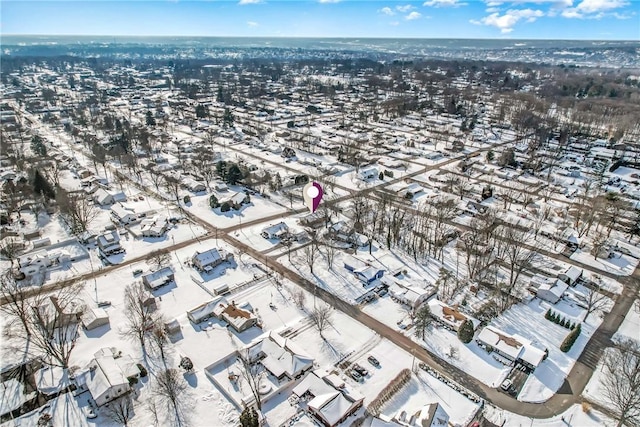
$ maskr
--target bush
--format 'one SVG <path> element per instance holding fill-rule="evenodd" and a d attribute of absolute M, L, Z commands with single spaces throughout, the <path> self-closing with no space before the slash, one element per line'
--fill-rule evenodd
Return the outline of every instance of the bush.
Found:
<path fill-rule="evenodd" d="M 458 337 L 460 341 L 466 344 L 470 342 L 473 338 L 474 334 L 474 330 L 473 323 L 469 320 L 465 320 L 459 328 L 458 331 Z"/>
<path fill-rule="evenodd" d="M 563 317 L 560 322 L 559 324 L 561 325 L 559 326 L 566 327 L 566 321 L 564 317 Z"/>
<path fill-rule="evenodd" d="M 550 320 L 551 320 L 552 314 L 551 309 L 548 309 L 546 313 L 545 314 L 545 319 Z"/>
<path fill-rule="evenodd" d="M 565 353 L 569 351 L 577 339 L 581 332 L 581 326 L 579 323 L 574 329 L 570 331 L 563 341 L 560 347 L 561 351 L 565 352 Z"/>
<path fill-rule="evenodd" d="M 569 328 L 572 330 L 574 330 L 576 326 L 575 321 L 573 324 L 572 322 Z"/>
<path fill-rule="evenodd" d="M 209 203 L 211 208 L 214 209 L 220 206 L 219 202 L 216 196 L 215 195 L 211 195 L 209 199 Z"/>
<path fill-rule="evenodd" d="M 148 374 L 147 370 L 146 369 L 143 365 L 138 363 L 137 366 L 140 372 L 140 377 L 143 378 L 147 376 Z"/>
<path fill-rule="evenodd" d="M 226 202 L 220 206 L 221 213 L 222 212 L 228 212 L 231 208 L 231 206 Z"/>
<path fill-rule="evenodd" d="M 186 205 L 187 204 L 191 202 L 191 199 L 189 195 L 185 195 L 183 199 L 183 201 Z"/>

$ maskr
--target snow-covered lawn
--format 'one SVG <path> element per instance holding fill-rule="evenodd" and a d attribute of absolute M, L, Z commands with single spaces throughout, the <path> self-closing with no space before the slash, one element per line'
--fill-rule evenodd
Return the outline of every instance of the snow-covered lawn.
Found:
<path fill-rule="evenodd" d="M 546 320 L 544 316 L 548 308 L 574 322 L 581 322 L 584 315 L 584 310 L 563 300 L 554 305 L 549 304 L 538 299 L 534 299 L 529 304 L 518 304 L 506 311 L 503 315 L 491 322 L 491 325 L 501 329 L 508 333 L 516 333 L 531 341 L 536 347 L 549 350 L 549 355 L 528 378 L 522 390 L 518 396 L 518 400 L 529 402 L 542 402 L 550 398 L 560 387 L 591 336 L 602 321 L 602 317 L 598 314 L 594 313 L 589 316 L 586 322 L 582 322 L 582 332 L 573 346 L 567 353 L 562 352 L 559 347 L 570 330 Z"/>
<path fill-rule="evenodd" d="M 535 419 L 511 413 L 497 408 L 491 405 L 486 405 L 483 413 L 486 419 L 498 426 L 521 427 L 612 427 L 616 425 L 615 421 L 598 411 L 591 409 L 586 413 L 580 404 L 573 405 L 563 413 L 547 419 Z"/>
<path fill-rule="evenodd" d="M 578 249 L 571 255 L 571 259 L 584 263 L 600 270 L 621 276 L 628 276 L 632 274 L 637 266 L 639 261 L 639 259 L 628 255 L 616 253 L 615 258 L 607 259 L 599 258 L 595 259 L 588 251 L 584 252 Z"/>
<path fill-rule="evenodd" d="M 219 208 L 211 209 L 209 202 L 210 194 L 192 195 L 190 206 L 185 206 L 186 210 L 215 227 L 224 228 L 235 226 L 240 224 L 246 222 L 276 214 L 288 212 L 288 208 L 276 204 L 258 195 L 251 195 L 249 204 L 245 205 L 239 210 L 231 210 L 227 212 L 221 212 Z M 229 192 L 216 194 L 220 199 L 232 195 L 232 191 L 227 191 Z"/>
<path fill-rule="evenodd" d="M 630 339 L 640 342 L 640 301 L 636 300 L 625 317 L 625 318 L 618 330 L 613 336 L 613 340 Z"/>

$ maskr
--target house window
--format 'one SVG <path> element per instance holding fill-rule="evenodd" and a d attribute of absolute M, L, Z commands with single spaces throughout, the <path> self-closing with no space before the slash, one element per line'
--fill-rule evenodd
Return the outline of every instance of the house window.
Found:
<path fill-rule="evenodd" d="M 105 399 L 109 399 L 109 395 L 105 395 Z"/>
<path fill-rule="evenodd" d="M 120 387 L 117 391 L 119 394 L 121 392 L 121 388 Z"/>

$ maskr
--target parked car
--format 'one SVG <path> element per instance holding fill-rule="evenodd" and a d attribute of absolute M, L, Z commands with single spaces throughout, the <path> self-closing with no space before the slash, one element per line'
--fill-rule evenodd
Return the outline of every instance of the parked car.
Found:
<path fill-rule="evenodd" d="M 515 388 L 511 379 L 505 379 L 502 383 L 500 387 L 503 391 L 513 396 L 517 393 L 516 392 Z"/>
<path fill-rule="evenodd" d="M 368 371 L 364 368 L 358 364 L 355 364 L 351 367 L 362 376 L 365 377 L 368 375 Z"/>
<path fill-rule="evenodd" d="M 133 275 L 135 276 L 139 275 L 143 273 L 143 270 L 141 269 L 137 269 L 133 271 Z"/>
<path fill-rule="evenodd" d="M 370 364 L 377 368 L 380 367 L 380 363 L 376 358 L 372 356 L 368 356 L 368 358 L 367 359 Z"/>
<path fill-rule="evenodd" d="M 364 379 L 363 378 L 356 370 L 351 370 L 350 372 L 350 376 L 356 381 L 360 382 Z"/>

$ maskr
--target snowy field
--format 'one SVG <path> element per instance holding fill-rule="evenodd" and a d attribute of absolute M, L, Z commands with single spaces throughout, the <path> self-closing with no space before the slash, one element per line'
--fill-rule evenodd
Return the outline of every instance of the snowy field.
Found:
<path fill-rule="evenodd" d="M 620 276 L 630 276 L 638 265 L 639 259 L 625 254 L 616 253 L 613 258 L 606 259 L 602 258 L 593 259 L 594 257 L 591 253 L 582 251 L 578 249 L 571 255 L 571 259 L 578 261 L 591 266 L 594 268 Z"/>
<path fill-rule="evenodd" d="M 614 427 L 617 422 L 592 408 L 586 413 L 580 404 L 573 405 L 563 413 L 547 419 L 535 419 L 514 414 L 497 408 L 491 405 L 486 405 L 484 415 L 489 421 L 498 426 L 519 427 Z"/>
<path fill-rule="evenodd" d="M 640 300 L 636 300 L 631 308 L 625 317 L 623 322 L 617 331 L 612 338 L 613 340 L 630 339 L 640 342 Z"/>

